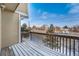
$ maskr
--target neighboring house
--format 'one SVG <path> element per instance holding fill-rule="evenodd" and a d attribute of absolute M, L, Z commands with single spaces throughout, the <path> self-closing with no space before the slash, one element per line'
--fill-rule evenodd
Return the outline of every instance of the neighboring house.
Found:
<path fill-rule="evenodd" d="M 69 33 L 70 32 L 69 29 L 67 29 L 61 28 L 61 33 Z"/>
<path fill-rule="evenodd" d="M 67 29 L 55 27 L 54 30 L 55 33 L 69 33 L 70 32 L 69 29 Z"/>
<path fill-rule="evenodd" d="M 61 28 L 59 27 L 55 27 L 54 30 L 55 33 L 61 33 Z"/>
<path fill-rule="evenodd" d="M 43 27 L 39 27 L 33 26 L 31 31 L 34 32 L 45 33 L 47 32 L 48 28 L 47 26 Z"/>
<path fill-rule="evenodd" d="M 22 4 L 18 3 L 0 3 L 0 49 L 6 47 L 7 47 L 14 44 L 18 42 L 20 42 L 20 36 L 21 38 L 20 33 L 20 28 L 21 30 L 20 24 L 20 20 L 24 19 L 22 18 L 27 18 L 28 13 L 27 10 L 27 4 L 24 4 L 20 3 Z"/>

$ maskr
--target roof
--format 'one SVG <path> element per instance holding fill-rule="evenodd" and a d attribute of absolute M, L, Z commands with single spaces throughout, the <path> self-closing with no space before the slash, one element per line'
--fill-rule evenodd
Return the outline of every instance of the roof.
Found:
<path fill-rule="evenodd" d="M 15 11 L 19 4 L 20 3 L 1 3 L 0 6 L 1 7 L 5 10 L 13 12 Z"/>

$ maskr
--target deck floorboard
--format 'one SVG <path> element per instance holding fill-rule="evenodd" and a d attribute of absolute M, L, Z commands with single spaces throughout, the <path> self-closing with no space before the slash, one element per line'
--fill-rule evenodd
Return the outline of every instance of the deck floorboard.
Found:
<path fill-rule="evenodd" d="M 30 41 L 26 41 L 26 42 L 19 43 L 11 46 L 8 48 L 6 48 L 2 49 L 1 54 L 1 56 L 64 56 L 64 54 L 59 53 L 55 51 L 54 51 L 51 49 L 42 45 L 36 44 L 34 42 Z"/>

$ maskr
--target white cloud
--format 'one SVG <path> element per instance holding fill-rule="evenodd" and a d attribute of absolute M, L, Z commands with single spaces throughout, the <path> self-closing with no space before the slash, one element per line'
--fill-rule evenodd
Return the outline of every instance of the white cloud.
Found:
<path fill-rule="evenodd" d="M 79 13 L 79 4 L 78 3 L 74 3 L 69 5 L 71 8 L 69 12 L 70 14 Z"/>
<path fill-rule="evenodd" d="M 42 12 L 40 16 L 39 15 L 40 18 L 45 20 L 50 19 L 48 20 L 53 19 L 51 20 L 59 19 L 63 19 L 65 16 L 64 15 L 51 13 L 46 12 Z"/>
<path fill-rule="evenodd" d="M 41 24 L 42 20 L 46 20 L 47 23 L 49 19 L 49 22 L 53 24 L 58 26 L 61 25 L 63 26 L 66 25 L 72 26 L 76 24 L 79 24 L 79 4 L 70 4 L 69 6 L 72 8 L 70 9 L 68 14 L 66 15 L 62 14 L 50 13 L 46 11 L 43 11 L 39 9 L 37 12 L 38 12 L 38 16 L 35 18 L 38 19 Z M 52 20 L 53 20 L 53 21 L 52 22 Z"/>
<path fill-rule="evenodd" d="M 48 17 L 49 16 L 47 12 L 43 12 L 40 17 L 43 19 L 47 19 Z"/>

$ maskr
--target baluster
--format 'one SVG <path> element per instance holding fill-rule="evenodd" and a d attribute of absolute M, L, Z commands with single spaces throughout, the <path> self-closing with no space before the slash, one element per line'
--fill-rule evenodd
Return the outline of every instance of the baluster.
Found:
<path fill-rule="evenodd" d="M 55 35 L 55 39 L 54 43 L 55 43 L 54 45 L 56 51 L 56 36 Z"/>
<path fill-rule="evenodd" d="M 50 46 L 52 49 L 52 35 L 51 35 Z"/>
<path fill-rule="evenodd" d="M 47 43 L 47 47 L 49 47 L 49 43 L 50 35 L 48 35 Z"/>
<path fill-rule="evenodd" d="M 55 44 L 56 48 L 56 52 L 57 50 L 57 35 L 56 38 L 56 46 Z"/>
<path fill-rule="evenodd" d="M 58 36 L 57 38 L 57 52 L 58 50 Z"/>
<path fill-rule="evenodd" d="M 52 50 L 53 48 L 53 43 L 54 37 L 52 35 Z"/>
<path fill-rule="evenodd" d="M 67 37 L 66 39 L 66 56 L 67 54 Z"/>
<path fill-rule="evenodd" d="M 22 41 L 23 36 L 21 32 L 21 38 L 20 42 L 22 42 Z"/>
<path fill-rule="evenodd" d="M 63 48 L 62 49 L 64 54 L 64 36 L 62 40 L 63 40 Z"/>
<path fill-rule="evenodd" d="M 60 53 L 61 51 L 61 36 L 60 38 Z"/>
<path fill-rule="evenodd" d="M 30 35 L 29 36 L 31 41 L 32 39 L 32 33 L 30 31 Z"/>
<path fill-rule="evenodd" d="M 75 39 L 73 39 L 73 54 L 75 57 Z"/>
<path fill-rule="evenodd" d="M 69 40 L 69 56 L 71 56 L 71 37 Z"/>
<path fill-rule="evenodd" d="M 78 57 L 79 55 L 79 38 L 78 40 Z"/>

